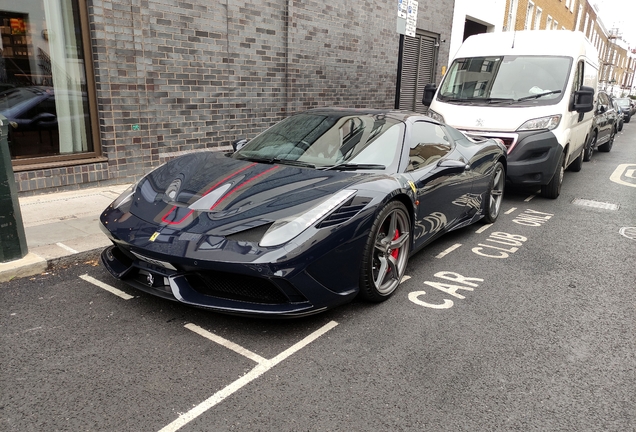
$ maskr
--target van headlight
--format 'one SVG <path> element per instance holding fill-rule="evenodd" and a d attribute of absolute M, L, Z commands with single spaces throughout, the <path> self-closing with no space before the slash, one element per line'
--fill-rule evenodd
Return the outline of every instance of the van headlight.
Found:
<path fill-rule="evenodd" d="M 342 190 L 316 206 L 302 214 L 279 220 L 272 224 L 258 244 L 263 247 L 277 246 L 287 242 L 294 238 L 321 219 L 356 193 L 354 190 Z"/>
<path fill-rule="evenodd" d="M 427 111 L 426 115 L 435 120 L 441 123 L 445 123 L 444 117 L 440 114 L 429 108 Z"/>
<path fill-rule="evenodd" d="M 559 124 L 561 119 L 561 115 L 555 115 L 534 119 L 532 119 L 527 121 L 516 130 L 518 131 L 540 130 L 543 129 L 552 130 L 556 128 Z"/>

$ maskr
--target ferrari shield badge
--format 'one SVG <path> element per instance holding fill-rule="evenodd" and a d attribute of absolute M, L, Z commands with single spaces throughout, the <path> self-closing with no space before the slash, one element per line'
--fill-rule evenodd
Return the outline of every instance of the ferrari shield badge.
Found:
<path fill-rule="evenodd" d="M 159 236 L 159 232 L 156 232 L 148 239 L 152 242 L 154 242 L 157 237 Z"/>
<path fill-rule="evenodd" d="M 411 188 L 415 194 L 416 192 L 417 194 L 417 189 L 414 183 L 414 182 L 409 180 L 408 183 Z"/>

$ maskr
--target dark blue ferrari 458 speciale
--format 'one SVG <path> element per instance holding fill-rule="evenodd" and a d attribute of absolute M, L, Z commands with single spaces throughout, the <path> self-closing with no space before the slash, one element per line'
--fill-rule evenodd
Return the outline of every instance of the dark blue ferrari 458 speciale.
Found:
<path fill-rule="evenodd" d="M 482 219 L 492 224 L 499 215 L 505 182 L 506 150 L 501 140 L 474 141 L 456 130 L 420 114 L 402 111 L 322 108 L 303 112 L 281 121 L 248 142 L 242 139 L 233 154 L 208 151 L 193 153 L 172 160 L 149 173 L 118 198 L 101 215 L 101 227 L 114 244 L 102 252 L 102 262 L 113 276 L 143 291 L 174 301 L 225 313 L 270 316 L 301 316 L 318 312 L 352 300 L 358 294 L 368 301 L 384 301 L 395 291 L 404 275 L 409 256 L 442 234 Z"/>

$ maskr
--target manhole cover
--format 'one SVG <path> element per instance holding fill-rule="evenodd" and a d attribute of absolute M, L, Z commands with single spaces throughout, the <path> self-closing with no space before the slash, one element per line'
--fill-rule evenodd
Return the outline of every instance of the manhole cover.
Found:
<path fill-rule="evenodd" d="M 620 234 L 627 238 L 634 240 L 636 240 L 636 227 L 622 227 L 619 231 Z"/>
<path fill-rule="evenodd" d="M 584 199 L 577 198 L 572 201 L 573 204 L 583 206 L 608 210 L 618 210 L 620 205 L 615 204 Z"/>

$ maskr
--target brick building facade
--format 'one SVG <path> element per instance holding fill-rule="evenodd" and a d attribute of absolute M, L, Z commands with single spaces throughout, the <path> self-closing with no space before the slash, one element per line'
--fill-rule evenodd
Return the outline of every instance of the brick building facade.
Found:
<path fill-rule="evenodd" d="M 291 113 L 319 106 L 393 108 L 399 98 L 400 45 L 405 37 L 396 32 L 397 4 L 381 0 L 366 0 L 355 2 L 288 0 L 253 1 L 89 0 L 85 15 L 91 48 L 95 93 L 95 151 L 90 159 L 56 160 L 42 164 L 13 165 L 20 194 L 130 182 L 164 161 L 181 153 L 206 149 L 227 149 L 234 139 L 253 136 Z M 450 36 L 454 1 L 419 0 L 418 31 L 437 41 Z M 448 62 L 448 45 L 436 43 L 434 80 L 440 81 L 440 67 Z"/>

